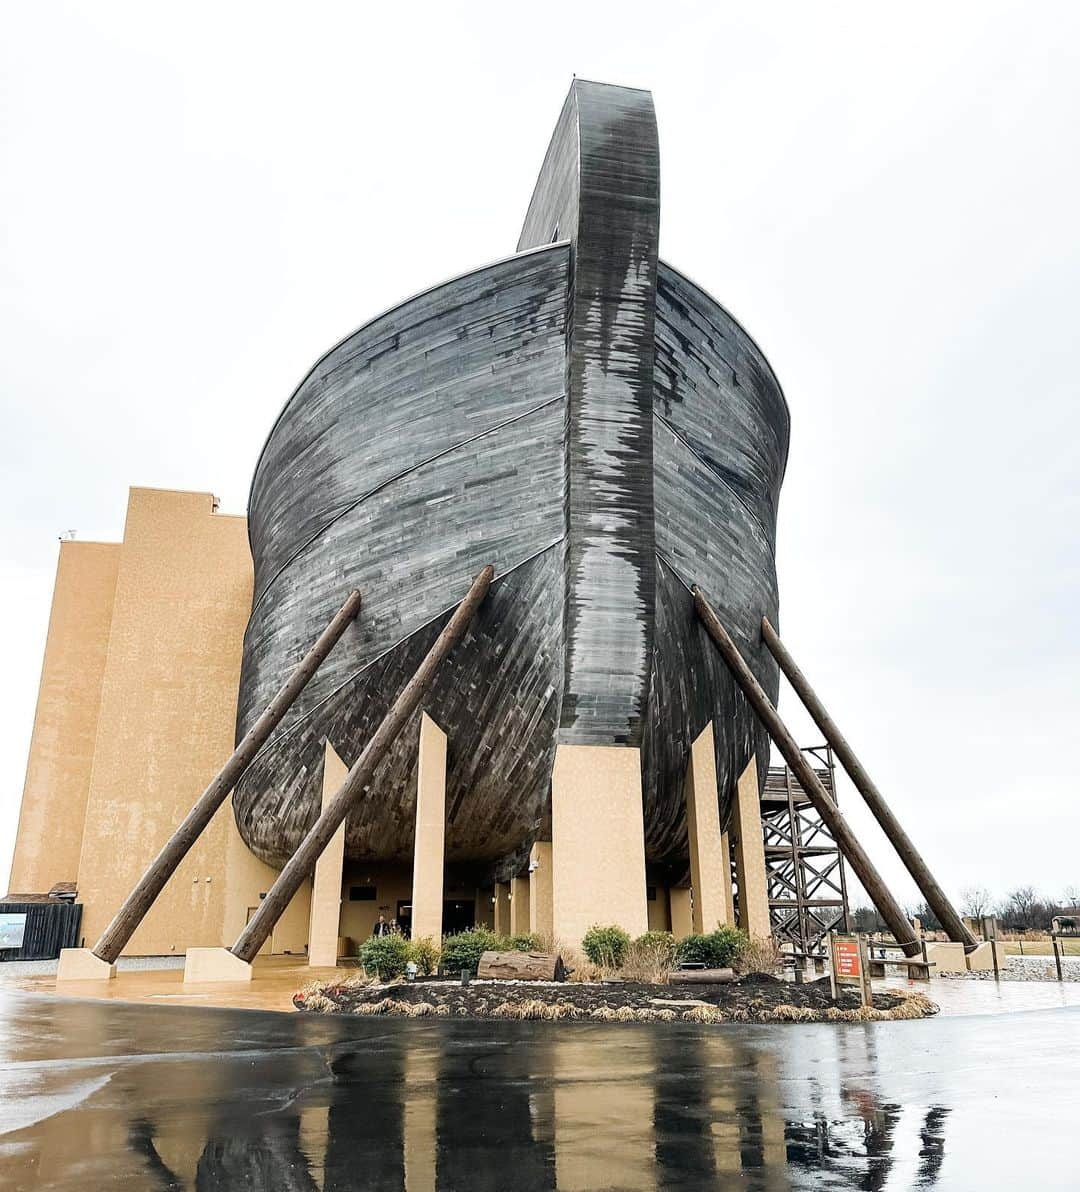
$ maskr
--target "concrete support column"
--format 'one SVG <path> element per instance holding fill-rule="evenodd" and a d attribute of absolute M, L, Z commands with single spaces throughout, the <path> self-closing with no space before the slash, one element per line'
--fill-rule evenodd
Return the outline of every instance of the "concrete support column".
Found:
<path fill-rule="evenodd" d="M 313 967 L 336 967 L 337 961 L 342 887 L 345 829 L 343 822 L 316 863 L 312 886 L 309 928 L 308 964 Z M 346 778 L 349 770 L 328 740 L 325 745 L 322 802 L 323 809 L 330 802 Z"/>
<path fill-rule="evenodd" d="M 493 891 L 478 887 L 475 892 L 475 926 L 494 930 L 494 922 Z"/>
<path fill-rule="evenodd" d="M 510 934 L 510 897 L 509 892 L 510 888 L 508 883 L 496 882 L 495 887 L 494 918 L 494 929 L 497 934 L 506 935 Z"/>
<path fill-rule="evenodd" d="M 739 779 L 729 828 L 735 847 L 735 862 L 739 896 L 739 927 L 752 939 L 768 937 L 771 933 L 763 836 L 761 821 L 756 759 L 752 759 Z"/>
<path fill-rule="evenodd" d="M 510 884 L 510 934 L 515 935 L 524 935 L 530 931 L 530 885 L 528 876 L 514 877 Z"/>
<path fill-rule="evenodd" d="M 441 941 L 444 891 L 445 784 L 447 745 L 446 734 L 426 713 L 422 713 L 420 724 L 414 851 L 411 934 L 414 939 L 429 938 L 437 944 Z"/>
<path fill-rule="evenodd" d="M 669 899 L 671 923 L 671 930 L 676 939 L 682 939 L 693 933 L 693 925 L 690 887 L 673 887 L 669 891 Z"/>
<path fill-rule="evenodd" d="M 732 880 L 732 869 L 731 842 L 729 832 L 726 830 L 721 833 L 721 856 L 725 871 L 724 892 L 725 914 L 724 922 L 730 925 L 735 925 L 736 921 Z"/>
<path fill-rule="evenodd" d="M 693 892 L 693 928 L 695 933 L 711 932 L 719 925 L 729 923 L 727 908 L 730 897 L 730 868 L 720 827 L 713 726 L 711 721 L 692 744 L 684 783 L 690 852 L 691 884 Z"/>
<path fill-rule="evenodd" d="M 585 746 L 558 744 L 552 778 L 553 926 L 556 942 L 578 948 L 585 932 L 593 924 L 622 926 L 633 938 L 647 931 L 647 913 L 640 750 L 630 747 Z"/>
<path fill-rule="evenodd" d="M 530 852 L 529 869 L 530 894 L 529 901 L 529 931 L 549 943 L 553 942 L 554 935 L 553 922 L 553 863 L 551 842 L 534 842 Z"/>

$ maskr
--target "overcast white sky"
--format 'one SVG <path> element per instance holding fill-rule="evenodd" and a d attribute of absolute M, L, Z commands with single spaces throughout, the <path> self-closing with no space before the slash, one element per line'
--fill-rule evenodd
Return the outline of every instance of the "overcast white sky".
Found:
<path fill-rule="evenodd" d="M 663 168 L 661 254 L 727 304 L 763 346 L 784 385 L 792 413 L 791 455 L 781 503 L 779 562 L 783 635 L 948 889 L 1033 883 L 1049 895 L 1080 884 L 1076 743 L 1080 576 L 1078 383 L 1080 7 L 1072 4 L 579 4 L 442 3 L 426 5 L 51 3 L 5 5 L 0 30 L 0 453 L 4 672 L 0 690 L 0 876 L 8 874 L 60 535 L 119 540 L 128 484 L 215 491 L 227 512 L 243 512 L 254 459 L 278 409 L 313 360 L 342 335 L 411 292 L 512 251 L 540 161 L 572 74 L 652 89 L 658 110 Z M 901 900 L 915 902 L 915 890 L 846 782 L 840 799 Z M 805 744 L 818 738 L 788 693 L 780 706 Z"/>

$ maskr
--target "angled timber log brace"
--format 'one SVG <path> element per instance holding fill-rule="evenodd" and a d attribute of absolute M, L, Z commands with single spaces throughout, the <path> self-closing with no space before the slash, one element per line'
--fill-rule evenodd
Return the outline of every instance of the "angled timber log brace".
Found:
<path fill-rule="evenodd" d="M 359 612 L 361 601 L 360 592 L 352 591 L 341 608 L 240 743 L 143 875 L 92 950 L 94 955 L 110 964 L 115 961 L 182 860 L 207 826 L 269 736 Z"/>
<path fill-rule="evenodd" d="M 951 940 L 963 944 L 966 952 L 973 951 L 979 942 L 964 924 L 942 888 L 863 766 L 767 618 L 762 618 L 763 640 L 863 798 Z"/>
<path fill-rule="evenodd" d="M 488 564 L 475 578 L 468 592 L 411 679 L 404 687 L 340 787 L 286 864 L 269 892 L 230 950 L 239 959 L 251 963 L 305 878 L 312 872 L 317 861 L 373 775 L 379 763 L 416 708 L 432 681 L 439 666 L 462 635 L 486 595 L 494 576 L 494 568 Z"/>
<path fill-rule="evenodd" d="M 913 928 L 844 818 L 825 790 L 794 739 L 700 589 L 695 585 L 692 590 L 697 613 L 751 707 L 764 725 L 824 823 L 828 828 L 905 955 L 911 957 L 920 952 L 920 945 Z"/>

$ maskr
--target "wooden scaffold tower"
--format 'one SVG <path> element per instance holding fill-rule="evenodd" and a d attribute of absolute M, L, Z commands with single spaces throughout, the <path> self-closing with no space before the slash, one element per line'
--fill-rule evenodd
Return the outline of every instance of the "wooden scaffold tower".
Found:
<path fill-rule="evenodd" d="M 844 861 L 838 844 L 789 766 L 770 768 L 761 800 L 761 814 L 770 915 L 773 935 L 782 948 L 801 954 L 820 954 L 823 949 L 823 939 L 829 930 L 850 931 L 849 912 Z M 836 803 L 835 770 L 831 748 L 826 745 L 803 749 L 811 757 L 816 776 L 832 801 Z"/>

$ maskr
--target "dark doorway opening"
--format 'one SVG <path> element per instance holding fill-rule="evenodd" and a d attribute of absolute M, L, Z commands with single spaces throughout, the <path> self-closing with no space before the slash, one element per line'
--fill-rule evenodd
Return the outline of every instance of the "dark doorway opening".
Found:
<path fill-rule="evenodd" d="M 446 900 L 443 904 L 443 935 L 453 934 L 473 928 L 475 924 L 475 900 Z M 396 922 L 402 934 L 411 938 L 411 923 L 412 907 L 411 900 L 399 900 L 396 905 Z"/>
<path fill-rule="evenodd" d="M 452 934 L 473 928 L 475 924 L 475 900 L 443 901 L 443 934 Z"/>

